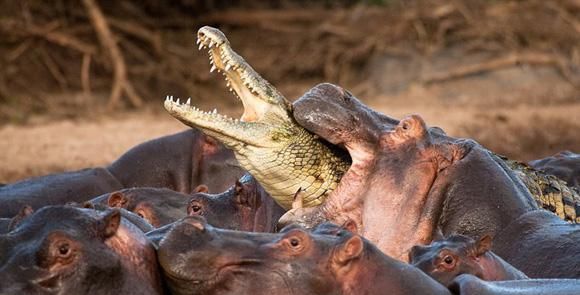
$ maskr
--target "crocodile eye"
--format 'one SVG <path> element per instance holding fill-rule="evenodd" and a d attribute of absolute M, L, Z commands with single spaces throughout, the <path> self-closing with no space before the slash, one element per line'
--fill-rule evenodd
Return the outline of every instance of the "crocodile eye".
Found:
<path fill-rule="evenodd" d="M 196 212 L 196 213 L 200 211 L 201 209 L 201 207 L 197 205 L 193 205 L 191 208 L 192 212 Z"/>

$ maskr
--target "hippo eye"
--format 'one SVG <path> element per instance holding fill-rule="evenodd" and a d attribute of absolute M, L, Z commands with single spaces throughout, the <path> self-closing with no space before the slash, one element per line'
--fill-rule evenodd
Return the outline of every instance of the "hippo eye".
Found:
<path fill-rule="evenodd" d="M 454 261 L 453 257 L 449 255 L 446 255 L 443 260 L 444 263 L 448 265 L 451 265 Z"/>
<path fill-rule="evenodd" d="M 68 255 L 70 251 L 70 247 L 69 244 L 63 244 L 59 246 L 58 251 L 61 256 L 66 256 Z"/>
<path fill-rule="evenodd" d="M 290 244 L 292 247 L 296 247 L 300 245 L 300 241 L 296 238 L 292 238 L 291 240 L 290 238 Z"/>
<path fill-rule="evenodd" d="M 138 212 L 137 215 L 142 218 L 145 218 L 143 214 L 140 212 Z"/>
<path fill-rule="evenodd" d="M 201 215 L 203 212 L 203 206 L 197 202 L 192 202 L 189 207 L 188 210 L 188 214 L 191 215 Z"/>

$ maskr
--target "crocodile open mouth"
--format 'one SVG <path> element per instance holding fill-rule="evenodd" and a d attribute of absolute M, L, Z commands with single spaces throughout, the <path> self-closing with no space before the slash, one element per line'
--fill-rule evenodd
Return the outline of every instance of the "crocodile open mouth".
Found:
<path fill-rule="evenodd" d="M 241 122 L 255 122 L 261 120 L 271 107 L 285 101 L 282 95 L 252 68 L 230 47 L 230 43 L 222 32 L 214 28 L 205 26 L 198 31 L 197 38 L 197 42 L 200 50 L 207 48 L 211 67 L 210 72 L 217 71 L 221 73 L 226 81 L 226 85 L 233 94 L 242 101 L 244 111 L 240 119 Z M 175 103 L 169 95 L 166 99 L 166 108 L 169 110 L 178 111 L 177 108 L 181 108 L 185 111 L 197 113 L 201 117 L 208 119 L 212 117 L 217 120 L 226 120 L 236 122 L 238 121 L 219 114 L 215 108 L 212 112 L 204 112 L 190 105 L 190 99 L 184 104 L 180 104 L 179 98 Z"/>

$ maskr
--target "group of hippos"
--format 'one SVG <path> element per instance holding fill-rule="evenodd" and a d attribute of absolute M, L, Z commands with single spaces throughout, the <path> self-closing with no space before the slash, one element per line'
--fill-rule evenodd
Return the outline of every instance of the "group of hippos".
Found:
<path fill-rule="evenodd" d="M 302 185 L 324 184 L 320 171 L 342 169 L 323 166 L 317 157 L 306 170 L 303 153 L 319 153 L 316 148 L 303 152 L 293 137 L 298 133 L 281 133 L 275 130 L 277 108 L 248 102 L 248 95 L 273 96 L 255 76 L 256 86 L 244 82 L 251 73 L 240 57 L 224 50 L 236 63 L 233 67 L 219 60 L 219 52 L 211 61 L 228 76 L 228 82 L 242 81 L 250 91 L 233 86 L 246 107 L 242 124 L 237 120 L 217 128 L 216 115 L 199 114 L 197 118 L 177 118 L 198 127 L 136 145 L 108 166 L 37 177 L 0 186 L 0 294 L 156 294 L 271 294 L 580 294 L 580 225 L 540 207 L 528 188 L 503 161 L 473 140 L 452 138 L 438 127 L 428 127 L 418 114 L 397 120 L 370 109 L 346 90 L 331 84 L 318 84 L 292 105 L 285 106 L 292 116 L 288 122 L 308 131 L 302 142 L 320 140 L 324 146 L 348 154 L 348 166 L 337 178 L 338 185 L 331 184 L 318 195 L 315 189 L 304 193 Z M 523 165 L 527 168 L 562 179 L 577 196 L 580 187 L 580 154 L 564 152 Z M 252 164 L 269 157 L 268 151 L 252 152 L 269 142 L 287 141 L 294 150 L 276 146 L 275 154 L 284 159 L 274 168 Z M 230 48 L 225 38 L 209 28 L 201 29 L 202 46 Z M 236 123 L 257 136 L 269 136 L 259 140 L 220 139 Z M 274 183 L 287 184 L 295 193 L 290 200 L 283 198 L 284 187 Z M 165 108 L 183 107 L 171 99 Z M 566 204 L 578 213 L 580 204 Z M 272 175 L 278 182 L 269 182 L 269 170 Z M 311 193 L 313 205 L 305 206 Z M 293 170 L 283 175 L 290 162 Z M 255 128 L 269 129 L 268 134 Z"/>

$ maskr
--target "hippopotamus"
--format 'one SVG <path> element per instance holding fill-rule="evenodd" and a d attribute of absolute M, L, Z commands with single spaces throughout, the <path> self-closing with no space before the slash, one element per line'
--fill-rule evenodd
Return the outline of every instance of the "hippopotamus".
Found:
<path fill-rule="evenodd" d="M 451 284 L 449 289 L 455 294 L 468 295 L 558 295 L 574 295 L 579 294 L 580 286 L 580 280 L 570 279 L 533 279 L 519 280 L 497 281 L 486 281 L 470 274 L 462 274 L 455 279 Z"/>
<path fill-rule="evenodd" d="M 155 228 L 171 223 L 187 215 L 188 201 L 191 196 L 187 194 L 176 192 L 169 189 L 162 188 L 140 187 L 124 189 L 105 194 L 88 201 L 91 204 L 100 204 L 115 208 L 123 208 L 136 214 L 145 220 Z M 203 191 L 207 191 L 206 185 L 199 185 L 194 192 Z"/>
<path fill-rule="evenodd" d="M 226 148 L 219 142 L 196 129 L 192 129 L 175 134 L 166 136 L 143 143 L 131 149 L 106 168 L 119 180 L 124 188 L 139 187 L 151 187 L 166 188 L 186 194 L 193 193 L 198 186 L 203 184 L 207 186 L 210 192 L 222 192 L 230 186 L 231 182 L 242 176 L 245 172 L 238 164 L 232 152 Z"/>
<path fill-rule="evenodd" d="M 70 202 L 83 202 L 95 196 L 122 188 L 122 184 L 105 168 L 90 168 L 82 170 L 67 172 L 32 178 L 0 187 L 0 217 L 11 217 L 17 214 L 23 206 L 28 205 L 35 209 L 48 205 L 60 205 Z"/>
<path fill-rule="evenodd" d="M 569 151 L 563 151 L 552 156 L 541 159 L 533 160 L 529 162 L 529 165 L 536 169 L 541 170 L 547 173 L 555 176 L 567 182 L 568 185 L 575 188 L 580 191 L 580 154 Z"/>
<path fill-rule="evenodd" d="M 410 263 L 423 271 L 444 285 L 449 286 L 455 277 L 461 274 L 471 274 L 488 281 L 496 281 L 526 279 L 528 278 L 525 274 L 509 264 L 491 251 L 492 239 L 489 235 L 485 235 L 477 241 L 469 237 L 462 235 L 453 235 L 445 239 L 435 241 L 428 246 L 415 246 L 411 249 L 410 256 Z"/>
<path fill-rule="evenodd" d="M 118 210 L 110 210 L 103 212 L 69 206 L 48 206 L 40 209 L 24 219 L 10 232 L 0 236 L 0 294 L 163 294 L 163 290 L 154 249 L 143 233 L 129 222 L 124 220 Z"/>
<path fill-rule="evenodd" d="M 142 217 L 134 213 L 123 208 L 116 208 L 120 213 L 122 218 L 129 222 L 130 222 L 144 233 L 150 232 L 155 229 L 151 224 Z M 90 203 L 90 200 L 81 204 L 75 202 L 67 203 L 66 206 L 70 206 L 79 208 L 83 208 L 92 209 L 96 211 L 106 211 L 112 208 L 104 204 L 94 203 Z"/>
<path fill-rule="evenodd" d="M 285 213 L 285 210 L 277 204 L 274 200 L 250 174 L 245 174 L 231 187 L 226 191 L 219 194 L 197 193 L 191 196 L 187 210 L 188 215 L 197 215 L 205 217 L 208 223 L 215 227 L 237 230 L 259 232 L 271 232 L 275 231 L 278 219 Z"/>
<path fill-rule="evenodd" d="M 125 188 L 140 187 L 149 187 L 166 188 L 188 194 L 192 193 L 200 185 L 205 184 L 211 192 L 221 192 L 228 188 L 232 182 L 242 176 L 245 172 L 237 163 L 232 152 L 218 142 L 195 129 L 190 129 L 182 132 L 148 141 L 132 148 L 110 165 L 106 167 L 91 168 L 33 178 L 0 187 L 0 217 L 10 217 L 15 215 L 22 206 L 27 204 L 38 210 L 41 206 L 64 204 L 71 202 L 83 202 L 100 195 Z"/>
<path fill-rule="evenodd" d="M 365 239 L 346 230 L 329 231 L 329 226 L 323 226 L 320 232 L 311 232 L 295 227 L 286 228 L 279 233 L 255 233 L 220 229 L 212 227 L 200 216 L 188 216 L 175 224 L 170 232 L 160 241 L 158 249 L 158 258 L 169 288 L 174 295 L 195 294 L 381 294 L 388 290 L 390 294 L 451 294 L 446 288 L 413 266 L 400 262 L 385 255 Z"/>
<path fill-rule="evenodd" d="M 298 123 L 335 146 L 346 148 L 353 161 L 337 187 L 319 207 L 290 209 L 281 219 L 282 225 L 294 222 L 311 227 L 326 220 L 342 225 L 346 219 L 355 220 L 357 231 L 391 257 L 407 262 L 412 245 L 429 244 L 438 230 L 444 235 L 461 234 L 477 239 L 488 233 L 496 240 L 491 250 L 531 277 L 561 278 L 577 277 L 577 273 L 569 270 L 580 262 L 580 228 L 555 219 L 547 223 L 537 224 L 537 231 L 555 231 L 551 236 L 540 236 L 521 231 L 515 236 L 502 235 L 502 231 L 524 214 L 540 209 L 527 189 L 499 157 L 472 140 L 449 137 L 441 128 L 429 127 L 419 115 L 413 114 L 401 120 L 394 119 L 370 109 L 347 91 L 337 86 L 326 83 L 315 87 L 294 103 L 294 116 Z M 516 263 L 527 254 L 520 248 L 509 253 L 500 245 L 509 245 L 516 238 L 526 241 L 527 247 L 540 247 L 542 254 L 531 260 L 550 257 L 550 264 L 559 267 L 549 268 L 533 263 Z"/>

